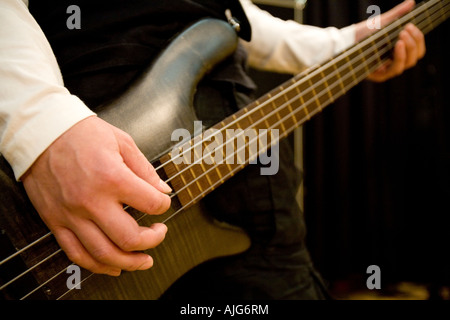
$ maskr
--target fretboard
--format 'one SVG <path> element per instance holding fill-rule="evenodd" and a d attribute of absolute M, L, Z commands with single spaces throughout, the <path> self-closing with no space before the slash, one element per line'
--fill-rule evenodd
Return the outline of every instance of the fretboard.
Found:
<path fill-rule="evenodd" d="M 161 158 L 161 163 L 178 198 L 183 207 L 192 205 L 226 181 L 278 141 L 270 135 L 266 143 L 259 137 L 252 139 L 258 142 L 256 152 L 251 138 L 247 137 L 245 145 L 238 145 L 236 136 L 226 137 L 225 130 L 243 130 L 242 136 L 249 129 L 259 132 L 265 129 L 278 130 L 280 139 L 286 136 L 322 110 L 363 80 L 371 73 L 388 60 L 400 32 L 407 23 L 414 23 L 425 35 L 448 18 L 450 10 L 450 0 L 431 0 L 422 3 L 409 13 L 323 64 L 312 68 L 296 76 L 243 109 L 222 121 L 212 128 L 222 133 L 223 142 L 215 152 L 222 152 L 224 163 L 213 163 L 210 159 L 216 155 L 213 149 L 207 147 L 213 140 L 208 131 L 191 139 L 189 153 L 192 163 L 175 164 L 171 153 Z M 226 152 L 234 149 L 234 153 Z"/>

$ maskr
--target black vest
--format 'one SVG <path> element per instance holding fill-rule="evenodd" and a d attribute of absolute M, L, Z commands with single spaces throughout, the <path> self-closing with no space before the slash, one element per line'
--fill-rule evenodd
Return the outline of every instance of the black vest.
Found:
<path fill-rule="evenodd" d="M 50 43 L 60 66 L 66 87 L 74 94 L 78 96 L 93 109 L 112 95 L 121 92 L 137 75 L 142 69 L 149 65 L 159 53 L 175 36 L 189 25 L 205 17 L 211 17 L 225 20 L 225 10 L 230 9 L 241 25 L 240 37 L 250 40 L 250 27 L 244 12 L 238 0 L 122 0 L 29 0 L 29 10 L 41 27 Z M 70 5 L 76 5 L 80 8 L 81 18 L 80 29 L 69 29 L 66 24 L 73 12 L 67 10 Z M 246 83 L 249 79 L 234 79 Z"/>
<path fill-rule="evenodd" d="M 40 25 L 49 40 L 60 66 L 66 87 L 95 111 L 95 107 L 120 93 L 159 53 L 175 36 L 189 25 L 205 17 L 225 19 L 224 10 L 229 7 L 242 26 L 240 36 L 246 40 L 250 39 L 251 29 L 238 0 L 34 0 L 30 0 L 30 11 Z M 275 245 L 293 245 L 297 251 L 305 233 L 302 216 L 295 199 L 296 190 L 300 182 L 298 173 L 293 173 L 292 152 L 288 141 L 284 140 L 280 145 L 280 172 L 273 176 L 261 176 L 259 166 L 250 165 L 220 187 L 221 192 L 213 192 L 203 201 L 219 219 L 239 224 L 248 230 L 254 239 L 254 243 L 271 241 Z M 199 84 L 195 104 L 198 118 L 207 126 L 214 124 L 248 103 L 255 87 L 245 70 L 246 55 L 241 46 L 236 52 L 219 66 Z M 66 11 L 70 5 L 78 5 L 81 10 L 81 29 L 69 30 L 65 24 L 70 16 Z"/>

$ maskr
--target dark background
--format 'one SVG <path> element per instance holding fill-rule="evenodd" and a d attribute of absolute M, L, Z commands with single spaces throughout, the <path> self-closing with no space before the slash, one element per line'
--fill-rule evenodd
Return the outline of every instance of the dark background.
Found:
<path fill-rule="evenodd" d="M 449 234 L 450 164 L 450 114 L 448 73 L 449 69 L 447 46 L 449 30 L 448 21 L 426 36 L 427 54 L 414 69 L 406 71 L 402 76 L 381 84 L 365 81 L 304 125 L 304 191 L 305 213 L 308 229 L 308 244 L 316 266 L 332 287 L 343 280 L 356 279 L 355 283 L 365 284 L 366 270 L 369 265 L 378 265 L 381 269 L 383 288 L 400 281 L 412 281 L 430 286 L 431 290 L 450 285 L 450 238 Z M 401 1 L 309 0 L 304 12 L 304 23 L 323 27 L 330 26 L 342 27 L 367 19 L 370 15 L 366 13 L 368 5 L 379 5 L 383 13 Z M 262 92 L 288 78 L 284 75 L 275 76 L 253 71 Z M 260 6 L 274 14 L 286 19 L 293 19 L 292 9 Z"/>

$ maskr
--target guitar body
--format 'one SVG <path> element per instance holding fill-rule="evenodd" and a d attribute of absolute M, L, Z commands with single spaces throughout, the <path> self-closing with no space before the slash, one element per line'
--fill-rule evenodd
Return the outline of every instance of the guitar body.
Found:
<path fill-rule="evenodd" d="M 11 169 L 4 158 L 0 157 L 0 297 L 11 299 L 31 298 L 52 299 L 156 299 L 174 282 L 187 271 L 204 261 L 245 251 L 251 245 L 248 236 L 241 229 L 216 221 L 203 210 L 200 199 L 248 164 L 257 154 L 250 150 L 250 142 L 244 145 L 243 163 L 181 166 L 170 163 L 158 172 L 163 179 L 168 177 L 177 196 L 172 199 L 172 209 L 160 216 L 152 216 L 130 210 L 130 214 L 141 224 L 147 226 L 159 221 L 166 223 L 169 230 L 162 244 L 148 252 L 155 260 L 154 267 L 146 271 L 124 273 L 118 278 L 97 275 L 81 270 L 81 283 L 78 282 L 68 260 L 30 203 L 22 185 L 16 182 Z M 193 108 L 193 99 L 198 82 L 214 66 L 234 52 L 237 45 L 237 37 L 232 27 L 223 21 L 206 19 L 197 23 L 176 38 L 149 69 L 121 96 L 100 108 L 98 115 L 108 122 L 130 134 L 142 152 L 156 166 L 170 158 L 169 152 L 176 145 L 171 140 L 172 131 L 185 128 L 193 134 L 196 117 Z M 450 17 L 450 0 L 429 0 L 393 23 L 323 64 L 296 76 L 213 127 L 223 133 L 225 129 L 276 129 L 283 138 L 349 90 L 388 60 L 394 43 L 402 29 L 409 22 L 415 23 L 425 34 Z M 78 283 L 81 289 L 67 289 Z"/>
<path fill-rule="evenodd" d="M 94 274 L 82 269 L 80 289 L 67 290 L 67 281 L 71 274 L 65 271 L 71 263 L 60 249 L 29 201 L 22 185 L 16 182 L 11 169 L 4 158 L 0 158 L 0 182 L 2 187 L 0 209 L 1 243 L 0 262 L 5 260 L 19 250 L 38 240 L 36 244 L 0 265 L 0 285 L 3 298 L 76 299 L 157 299 L 169 286 L 190 269 L 203 262 L 218 257 L 236 254 L 245 251 L 250 245 L 250 239 L 241 229 L 216 221 L 203 210 L 201 203 L 192 206 L 173 216 L 180 205 L 174 197 L 171 210 L 160 216 L 150 216 L 131 210 L 131 214 L 143 225 L 166 221 L 169 230 L 162 245 L 148 251 L 156 263 L 149 271 L 125 272 L 118 278 Z M 235 32 L 226 22 L 206 19 L 199 22 L 188 29 L 175 39 L 157 60 L 126 92 L 111 103 L 101 107 L 97 114 L 103 119 L 130 134 L 140 149 L 151 162 L 157 161 L 177 143 L 170 140 L 173 130 L 181 128 L 193 131 L 193 125 L 196 118 L 192 104 L 196 85 L 211 68 L 234 52 L 238 41 Z"/>

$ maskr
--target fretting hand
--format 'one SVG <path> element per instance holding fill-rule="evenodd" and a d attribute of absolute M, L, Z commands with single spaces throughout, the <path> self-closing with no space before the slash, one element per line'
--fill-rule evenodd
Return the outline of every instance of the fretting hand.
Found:
<path fill-rule="evenodd" d="M 426 48 L 424 35 L 414 24 L 407 24 L 404 29 L 399 33 L 399 38 L 394 47 L 392 59 L 388 61 L 374 72 L 369 75 L 368 79 L 377 82 L 382 82 L 402 74 L 406 70 L 416 65 L 419 60 L 425 56 Z M 384 27 L 407 13 L 413 9 L 415 4 L 414 0 L 407 0 L 390 10 L 380 16 L 380 21 L 381 27 Z M 360 41 L 377 30 L 368 29 L 366 21 L 364 21 L 356 25 L 356 41 Z"/>
<path fill-rule="evenodd" d="M 170 188 L 162 182 L 154 169 L 127 134 L 96 117 L 89 117 L 72 127 L 55 141 L 38 159 L 22 178 L 26 190 L 30 199 L 43 220 L 53 233 L 61 247 L 73 262 L 93 272 L 117 276 L 124 270 L 142 270 L 150 268 L 153 264 L 152 258 L 148 255 L 137 251 L 155 247 L 164 239 L 167 229 L 164 224 L 155 224 L 149 227 L 141 227 L 123 208 L 123 203 L 149 214 L 161 214 L 170 207 L 170 199 L 165 193 L 171 192 Z"/>

